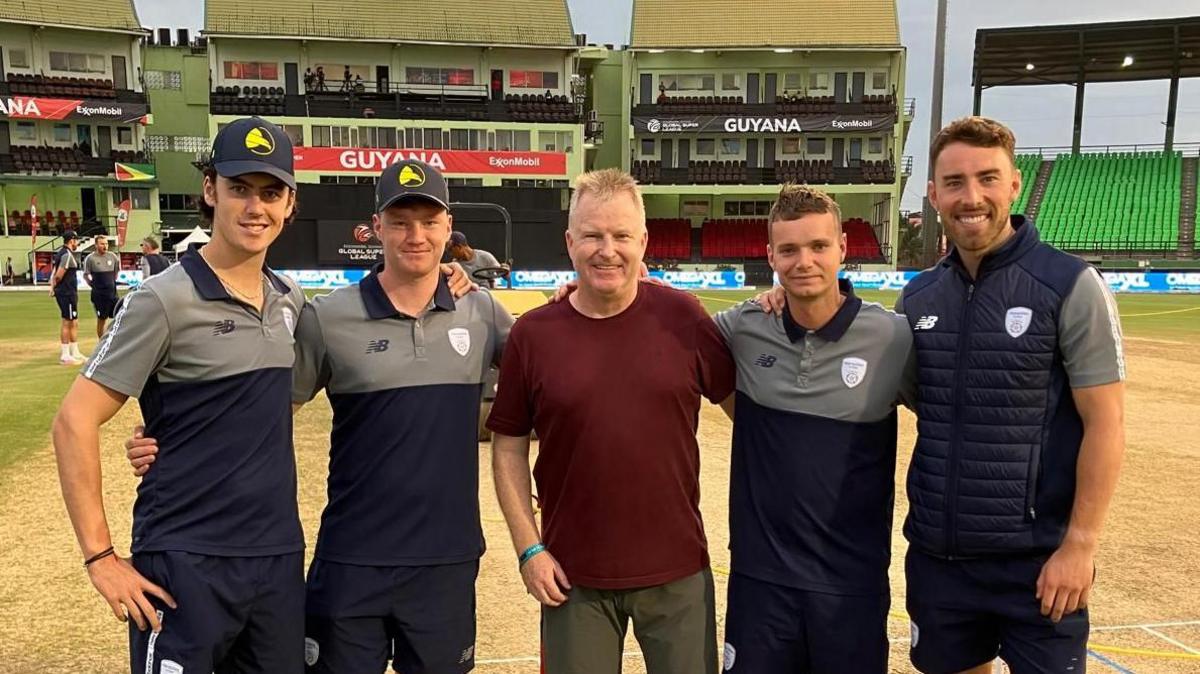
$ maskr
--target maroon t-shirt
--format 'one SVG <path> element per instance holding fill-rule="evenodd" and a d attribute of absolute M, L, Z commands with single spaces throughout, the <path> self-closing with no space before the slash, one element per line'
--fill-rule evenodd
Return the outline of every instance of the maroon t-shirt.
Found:
<path fill-rule="evenodd" d="M 520 317 L 512 329 L 505 347 L 496 399 L 486 426 L 497 433 L 520 437 L 536 430 L 541 443 L 533 474 L 542 509 L 544 543 L 563 567 L 571 583 L 598 589 L 627 589 L 667 583 L 693 574 L 708 566 L 708 553 L 699 507 L 699 454 L 696 436 L 701 394 L 717 403 L 734 391 L 735 371 L 731 355 L 714 323 L 694 297 L 679 290 L 641 283 L 634 303 L 622 313 L 605 319 L 588 319 L 566 301 L 541 307 Z"/>

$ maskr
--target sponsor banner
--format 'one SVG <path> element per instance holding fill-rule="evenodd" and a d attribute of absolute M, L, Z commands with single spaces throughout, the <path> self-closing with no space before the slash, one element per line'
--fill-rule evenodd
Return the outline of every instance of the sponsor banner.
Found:
<path fill-rule="evenodd" d="M 1200 293 L 1200 272 L 1102 272 L 1103 276 L 1110 289 L 1115 293 Z M 839 276 L 850 280 L 857 289 L 886 290 L 900 290 L 920 272 L 910 271 L 841 271 Z"/>
<path fill-rule="evenodd" d="M 389 165 L 405 159 L 415 159 L 425 162 L 447 174 L 480 174 L 565 176 L 567 172 L 566 154 L 555 152 L 522 152 L 443 150 L 405 150 L 370 148 L 300 147 L 294 148 L 294 169 L 301 171 L 379 173 Z"/>
<path fill-rule="evenodd" d="M 368 269 L 342 269 L 340 270 L 275 270 L 278 274 L 292 278 L 302 289 L 311 289 L 330 290 L 355 284 L 359 282 L 370 273 Z"/>
<path fill-rule="evenodd" d="M 852 115 L 808 114 L 803 115 L 741 116 L 719 115 L 670 116 L 650 117 L 637 116 L 633 118 L 634 133 L 657 134 L 706 133 L 746 133 L 776 135 L 824 132 L 872 132 L 889 130 L 895 125 L 895 114 L 872 114 Z"/>
<path fill-rule="evenodd" d="M 375 236 L 369 219 L 362 220 L 321 220 L 317 222 L 317 258 L 320 265 L 344 265 L 350 267 L 368 267 L 379 261 L 382 255 L 382 248 Z"/>
<path fill-rule="evenodd" d="M 651 271 L 650 276 L 664 279 L 675 288 L 694 290 L 721 290 L 745 288 L 745 273 L 740 271 Z M 498 281 L 496 288 L 541 290 L 551 290 L 575 279 L 576 275 L 574 271 L 551 271 L 517 270 L 511 273 L 507 282 Z"/>
<path fill-rule="evenodd" d="M 18 96 L 0 96 L 0 117 L 7 117 L 17 119 L 38 119 L 51 120 L 80 119 L 129 123 L 147 124 L 149 109 L 146 103 L 130 103 L 118 102 L 108 99 L 64 99 Z"/>

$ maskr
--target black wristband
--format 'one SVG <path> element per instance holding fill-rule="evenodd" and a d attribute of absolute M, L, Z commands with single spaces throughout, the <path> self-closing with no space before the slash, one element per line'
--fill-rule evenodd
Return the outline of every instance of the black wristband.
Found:
<path fill-rule="evenodd" d="M 83 566 L 86 568 L 90 566 L 90 564 L 104 558 L 115 554 L 115 549 L 110 546 L 109 548 L 87 559 L 83 562 Z"/>

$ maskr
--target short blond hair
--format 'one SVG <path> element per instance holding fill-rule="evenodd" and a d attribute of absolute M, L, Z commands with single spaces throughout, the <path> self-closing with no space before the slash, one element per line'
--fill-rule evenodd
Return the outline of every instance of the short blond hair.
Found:
<path fill-rule="evenodd" d="M 783 220 L 795 220 L 805 215 L 831 213 L 834 217 L 838 234 L 841 234 L 842 217 L 840 207 L 832 197 L 825 192 L 803 184 L 785 183 L 781 188 L 776 200 L 769 211 L 768 220 L 768 241 L 773 241 L 771 226 L 775 222 Z"/>
<path fill-rule="evenodd" d="M 645 209 L 642 195 L 638 182 L 628 173 L 616 167 L 586 172 L 579 175 L 575 180 L 574 189 L 570 202 L 570 212 L 574 213 L 580 200 L 584 196 L 591 196 L 601 200 L 608 201 L 621 194 L 626 194 L 632 199 L 643 220 L 645 219 Z"/>

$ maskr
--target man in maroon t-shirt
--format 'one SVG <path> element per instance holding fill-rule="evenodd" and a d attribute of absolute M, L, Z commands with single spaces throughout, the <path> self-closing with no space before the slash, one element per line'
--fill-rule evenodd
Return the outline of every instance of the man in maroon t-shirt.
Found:
<path fill-rule="evenodd" d="M 499 500 L 509 525 L 526 589 L 543 604 L 542 627 L 545 672 L 619 673 L 626 628 L 631 618 L 650 674 L 715 674 L 717 667 L 713 585 L 699 505 L 699 451 L 695 436 L 701 396 L 718 403 L 733 392 L 735 372 L 731 356 L 715 324 L 692 295 L 637 280 L 648 238 L 640 190 L 629 174 L 613 169 L 580 175 L 572 201 L 565 241 L 578 277 L 578 290 L 567 300 L 525 313 L 511 330 L 488 428 L 494 431 L 493 468 Z M 529 435 L 536 429 L 541 443 L 533 473 L 542 507 L 543 525 L 539 533 L 530 500 Z"/>

